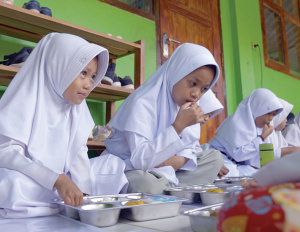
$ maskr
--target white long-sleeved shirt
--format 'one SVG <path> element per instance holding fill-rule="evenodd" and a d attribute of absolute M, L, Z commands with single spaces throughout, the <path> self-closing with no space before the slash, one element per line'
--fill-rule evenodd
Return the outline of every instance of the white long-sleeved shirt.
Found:
<path fill-rule="evenodd" d="M 176 177 L 175 171 L 171 166 L 156 168 L 155 167 L 175 155 L 184 157 L 189 159 L 181 169 L 184 170 L 189 170 L 194 171 L 197 167 L 196 156 L 194 155 L 195 151 L 195 146 L 199 141 L 187 141 L 183 142 L 183 139 L 178 135 L 173 126 L 169 126 L 166 130 L 159 134 L 157 138 L 152 141 L 150 141 L 145 137 L 133 132 L 122 132 L 112 127 L 112 133 L 110 137 L 104 141 L 106 148 L 105 154 L 109 153 L 120 157 L 126 164 L 125 172 L 133 170 L 155 170 L 160 172 L 165 175 L 168 179 L 170 181 L 177 185 L 178 181 Z"/>
<path fill-rule="evenodd" d="M 5 136 L 0 135 L 0 168 L 5 168 L 18 171 L 28 176 L 47 189 L 54 191 L 54 185 L 59 175 L 63 173 L 58 171 L 52 170 L 37 160 L 33 160 L 30 156 L 27 151 L 27 147 L 22 143 Z M 76 157 L 72 166 L 68 173 L 64 173 L 70 177 L 79 188 L 83 192 L 89 194 L 91 189 L 90 176 L 90 165 L 89 160 L 87 154 L 87 149 L 86 145 L 82 145 L 81 149 Z"/>
<path fill-rule="evenodd" d="M 258 137 L 248 144 L 240 147 L 235 147 L 227 142 L 227 141 L 220 136 L 216 135 L 209 141 L 209 145 L 213 148 L 225 153 L 226 154 L 237 162 L 243 162 L 244 160 L 244 164 L 253 166 L 259 168 L 260 166 L 259 145 L 259 144 L 263 143 L 261 139 L 261 138 Z M 280 157 L 281 155 L 281 148 L 275 148 L 274 151 L 274 156 L 276 157 Z"/>

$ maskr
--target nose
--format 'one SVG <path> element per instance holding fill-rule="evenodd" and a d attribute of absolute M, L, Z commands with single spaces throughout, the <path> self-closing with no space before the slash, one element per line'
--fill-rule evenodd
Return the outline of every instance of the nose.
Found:
<path fill-rule="evenodd" d="M 191 95 L 193 98 L 198 100 L 199 99 L 200 99 L 203 94 L 202 95 L 200 89 L 194 89 L 191 94 Z"/>
<path fill-rule="evenodd" d="M 88 90 L 92 87 L 92 83 L 90 79 L 91 78 L 85 78 L 84 87 L 84 89 Z"/>

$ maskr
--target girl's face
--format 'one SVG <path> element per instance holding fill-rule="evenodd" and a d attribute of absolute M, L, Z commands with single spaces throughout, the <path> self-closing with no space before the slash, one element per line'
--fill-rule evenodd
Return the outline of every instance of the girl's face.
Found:
<path fill-rule="evenodd" d="M 209 119 L 213 112 L 206 114 L 202 117 L 204 121 L 205 122 L 201 122 L 200 124 L 201 126 L 205 124 Z"/>
<path fill-rule="evenodd" d="M 285 128 L 287 120 L 286 117 L 282 122 L 282 123 L 278 125 L 275 129 L 275 131 L 281 131 Z"/>
<path fill-rule="evenodd" d="M 273 111 L 258 117 L 255 119 L 255 123 L 258 128 L 263 128 L 265 124 L 270 124 L 270 123 L 275 115 L 276 114 L 276 110 L 274 111 Z"/>
<path fill-rule="evenodd" d="M 206 66 L 203 66 L 195 70 L 182 79 L 173 86 L 172 95 L 174 100 L 179 107 L 180 107 L 187 102 L 197 102 L 207 90 L 208 90 L 213 79 L 215 74 L 213 69 Z"/>
<path fill-rule="evenodd" d="M 63 94 L 64 99 L 70 103 L 76 105 L 81 104 L 81 103 L 90 93 L 92 89 L 93 84 L 96 77 L 96 73 L 98 65 L 98 61 L 97 57 L 94 57 L 88 64 L 75 79 L 68 87 Z"/>

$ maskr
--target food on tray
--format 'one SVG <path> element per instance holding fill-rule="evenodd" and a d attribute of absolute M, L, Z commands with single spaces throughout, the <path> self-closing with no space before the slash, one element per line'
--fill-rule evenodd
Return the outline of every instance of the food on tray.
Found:
<path fill-rule="evenodd" d="M 210 192 L 219 193 L 223 193 L 225 192 L 221 189 L 210 189 L 206 190 L 206 192 Z"/>
<path fill-rule="evenodd" d="M 240 181 L 247 181 L 251 180 L 247 178 L 244 178 L 240 179 Z"/>
<path fill-rule="evenodd" d="M 209 216 L 214 217 L 218 216 L 218 212 L 214 210 L 208 210 L 206 211 L 202 211 L 198 212 L 201 214 L 199 215 L 205 216 Z"/>
<path fill-rule="evenodd" d="M 140 205 L 147 204 L 143 201 L 137 200 L 132 200 L 134 201 L 130 201 L 124 204 L 129 206 L 136 205 Z"/>

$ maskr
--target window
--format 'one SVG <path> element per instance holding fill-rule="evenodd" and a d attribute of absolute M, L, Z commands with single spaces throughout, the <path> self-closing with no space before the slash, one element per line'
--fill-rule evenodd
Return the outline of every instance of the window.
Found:
<path fill-rule="evenodd" d="M 152 3 L 151 0 L 117 0 L 119 1 L 129 5 L 137 8 L 141 10 L 145 11 L 149 13 L 152 13 L 151 8 L 152 10 L 151 3 Z"/>
<path fill-rule="evenodd" d="M 97 0 L 119 8 L 141 16 L 145 18 L 149 19 L 153 21 L 156 21 L 156 17 L 155 13 L 158 14 L 158 10 L 155 10 L 155 9 L 159 3 L 159 0 Z"/>
<path fill-rule="evenodd" d="M 260 6 L 262 30 L 264 50 L 265 65 L 268 67 L 300 79 L 300 29 L 299 6 L 300 0 L 260 0 Z"/>

